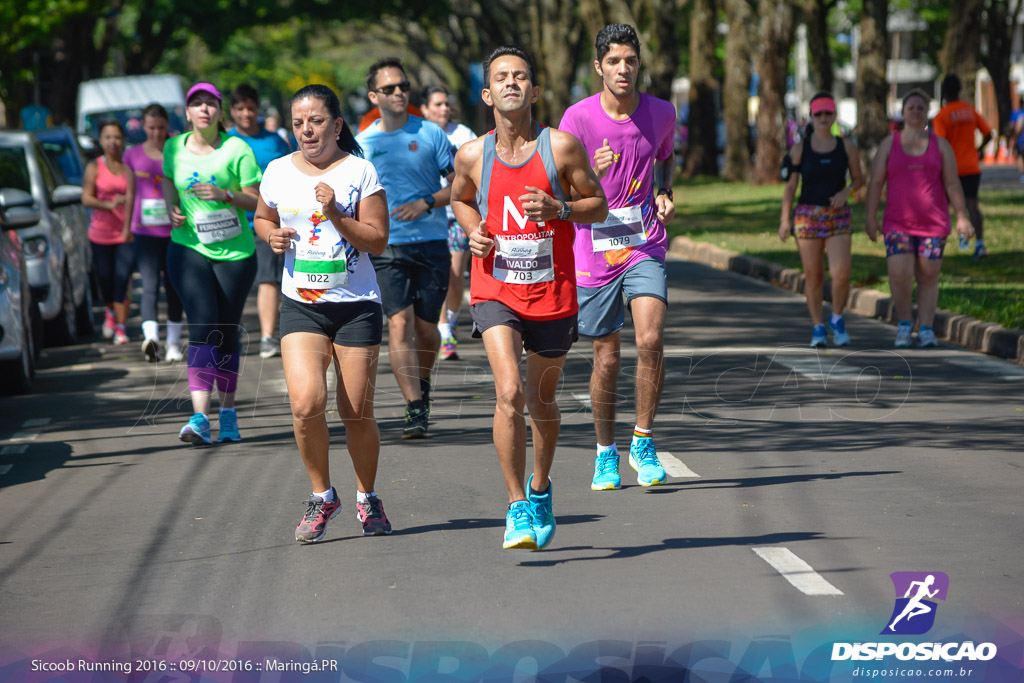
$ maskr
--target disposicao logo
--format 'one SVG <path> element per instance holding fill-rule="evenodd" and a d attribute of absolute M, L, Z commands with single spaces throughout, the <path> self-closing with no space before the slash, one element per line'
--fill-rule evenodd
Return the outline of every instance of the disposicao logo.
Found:
<path fill-rule="evenodd" d="M 937 604 L 934 600 L 945 601 L 949 586 L 949 576 L 942 572 L 931 571 L 927 572 L 895 572 L 889 575 L 894 585 L 896 597 L 894 608 L 887 625 L 880 634 L 919 635 L 926 633 L 932 628 L 936 616 Z"/>
<path fill-rule="evenodd" d="M 949 586 L 949 578 L 946 573 L 935 571 L 919 572 L 895 572 L 890 575 L 895 591 L 895 604 L 886 626 L 879 635 L 921 635 L 927 633 L 934 625 L 937 609 L 936 599 L 945 601 Z M 964 642 L 881 642 L 833 643 L 832 661 L 849 660 L 879 660 L 894 655 L 898 660 L 937 661 L 989 661 L 997 655 L 997 647 L 992 643 Z"/>

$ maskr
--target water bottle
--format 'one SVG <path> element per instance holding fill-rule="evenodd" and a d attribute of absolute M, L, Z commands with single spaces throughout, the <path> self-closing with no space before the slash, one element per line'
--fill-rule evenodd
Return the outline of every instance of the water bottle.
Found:
<path fill-rule="evenodd" d="M 969 238 L 961 234 L 959 237 L 959 248 L 961 251 L 965 251 L 969 249 Z"/>

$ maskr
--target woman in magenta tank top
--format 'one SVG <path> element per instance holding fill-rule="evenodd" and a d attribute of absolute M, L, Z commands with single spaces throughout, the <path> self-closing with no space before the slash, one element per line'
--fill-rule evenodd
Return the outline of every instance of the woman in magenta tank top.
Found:
<path fill-rule="evenodd" d="M 923 91 L 914 90 L 903 99 L 904 128 L 889 135 L 881 144 L 872 162 L 866 206 L 866 233 L 872 241 L 877 241 L 879 230 L 877 215 L 883 184 L 888 184 L 887 201 L 881 230 L 886 248 L 889 281 L 898 327 L 894 345 L 898 348 L 910 347 L 912 334 L 912 295 L 915 278 L 918 292 L 918 346 L 933 347 L 939 345 L 932 327 L 937 304 L 939 276 L 946 239 L 950 232 L 949 203 L 953 205 L 957 216 L 956 227 L 960 236 L 971 237 L 973 233 L 957 171 L 955 156 L 949 143 L 927 129 L 928 97 Z"/>
<path fill-rule="evenodd" d="M 123 155 L 127 170 L 128 201 L 124 227 L 132 234 L 136 265 L 141 277 L 143 290 L 140 305 L 143 336 L 142 351 L 149 362 L 157 362 L 159 354 L 158 303 L 161 283 L 165 291 L 167 307 L 166 344 L 166 362 L 175 362 L 183 359 L 180 343 L 183 324 L 183 305 L 166 272 L 166 257 L 172 228 L 163 193 L 163 149 L 169 133 L 169 117 L 164 107 L 154 102 L 143 110 L 143 129 L 146 135 L 145 142 L 130 149 Z"/>
<path fill-rule="evenodd" d="M 129 342 L 125 329 L 130 304 L 125 301 L 134 262 L 130 233 L 125 227 L 125 217 L 127 197 L 127 171 L 122 159 L 125 142 L 124 130 L 117 120 L 110 120 L 101 124 L 99 141 L 104 155 L 87 164 L 83 178 L 82 203 L 93 211 L 88 234 L 92 250 L 94 271 L 106 310 L 102 331 L 105 338 L 113 338 L 114 344 L 119 345 Z"/>

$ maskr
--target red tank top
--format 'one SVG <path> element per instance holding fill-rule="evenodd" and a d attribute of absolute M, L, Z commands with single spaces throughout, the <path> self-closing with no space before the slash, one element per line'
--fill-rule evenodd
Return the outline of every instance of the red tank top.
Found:
<path fill-rule="evenodd" d="M 900 132 L 895 132 L 886 168 L 887 188 L 887 198 L 882 227 L 883 233 L 900 232 L 921 237 L 946 237 L 950 232 L 949 206 L 942 175 L 942 158 L 938 140 L 934 134 L 930 134 L 926 152 L 920 156 L 908 155 L 903 149 Z"/>
<path fill-rule="evenodd" d="M 526 162 L 517 166 L 508 165 L 496 156 L 494 130 L 484 137 L 481 180 L 477 201 L 490 233 L 495 240 L 495 249 L 484 259 L 474 258 L 472 263 L 471 302 L 500 301 L 524 319 L 549 320 L 567 317 L 578 312 L 573 247 L 575 226 L 569 221 L 554 220 L 536 224 L 525 217 L 519 197 L 526 192 L 526 186 L 537 187 L 556 199 L 567 200 L 559 179 L 551 150 L 549 128 L 540 128 L 535 151 Z"/>

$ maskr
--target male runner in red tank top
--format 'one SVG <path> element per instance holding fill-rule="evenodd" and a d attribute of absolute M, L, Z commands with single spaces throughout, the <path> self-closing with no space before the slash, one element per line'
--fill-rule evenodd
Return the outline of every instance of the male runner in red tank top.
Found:
<path fill-rule="evenodd" d="M 600 222 L 607 217 L 607 201 L 580 142 L 568 133 L 538 126 L 532 119 L 531 105 L 539 98 L 531 57 L 519 48 L 505 47 L 496 49 L 484 63 L 483 101 L 494 109 L 495 130 L 462 146 L 455 159 L 456 175 L 452 188 L 452 207 L 459 224 L 468 234 L 473 261 L 471 300 L 475 336 L 482 336 L 495 382 L 497 400 L 492 433 L 509 497 L 503 548 L 539 549 L 550 543 L 555 530 L 549 474 L 560 429 L 560 414 L 555 398 L 567 352 L 576 337 L 577 303 L 573 251 L 574 223 Z M 524 487 L 526 442 L 524 406 L 529 407 L 534 450 L 533 473 Z M 527 351 L 525 388 L 519 372 L 523 348 Z"/>

